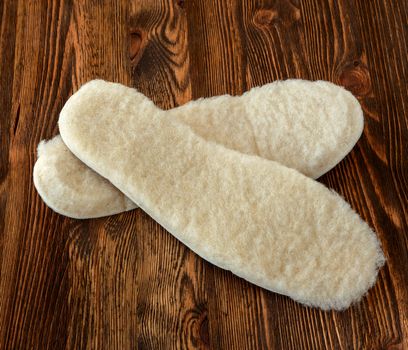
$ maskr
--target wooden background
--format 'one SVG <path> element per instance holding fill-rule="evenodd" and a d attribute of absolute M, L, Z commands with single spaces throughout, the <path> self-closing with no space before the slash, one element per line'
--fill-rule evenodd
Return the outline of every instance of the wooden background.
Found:
<path fill-rule="evenodd" d="M 408 168 L 407 153 L 408 131 L 408 2 L 403 0 L 313 0 L 301 1 L 211 0 L 55 1 L 1 0 L 0 5 L 1 30 L 0 43 L 0 344 L 0 349 L 85 349 L 163 349 L 186 348 L 239 349 L 408 349 Z M 170 108 L 199 97 L 228 93 L 240 94 L 254 86 L 285 78 L 324 79 L 343 85 L 359 98 L 365 113 L 365 133 L 348 158 L 319 180 L 340 193 L 378 233 L 388 261 L 376 285 L 362 302 L 343 312 L 326 312 L 304 307 L 286 297 L 258 288 L 198 258 L 140 210 L 102 219 L 81 221 L 65 218 L 48 209 L 34 189 L 32 175 L 37 142 L 58 134 L 57 121 L 59 112 L 67 98 L 85 82 L 97 77 L 136 87 L 164 108 Z"/>

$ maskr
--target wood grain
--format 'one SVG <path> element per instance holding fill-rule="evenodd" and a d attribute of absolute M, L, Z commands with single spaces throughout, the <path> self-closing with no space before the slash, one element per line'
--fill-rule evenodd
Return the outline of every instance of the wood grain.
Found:
<path fill-rule="evenodd" d="M 408 162 L 406 157 L 408 140 L 408 3 L 404 0 L 385 1 L 345 0 L 300 1 L 292 0 L 213 0 L 101 1 L 4 0 L 0 4 L 0 241 L 0 349 L 131 349 L 212 348 L 217 349 L 408 349 Z M 319 180 L 339 192 L 377 232 L 387 257 L 387 265 L 381 270 L 378 282 L 363 301 L 343 312 L 325 312 L 301 306 L 288 298 L 256 287 L 200 259 L 140 210 L 95 220 L 73 220 L 61 216 L 46 207 L 37 194 L 31 180 L 36 147 L 40 140 L 56 135 L 58 114 L 66 99 L 85 82 L 98 77 L 136 87 L 163 108 L 171 108 L 196 98 L 226 93 L 240 94 L 254 86 L 285 78 L 324 79 L 345 86 L 359 98 L 365 113 L 364 135 L 347 158 Z"/>

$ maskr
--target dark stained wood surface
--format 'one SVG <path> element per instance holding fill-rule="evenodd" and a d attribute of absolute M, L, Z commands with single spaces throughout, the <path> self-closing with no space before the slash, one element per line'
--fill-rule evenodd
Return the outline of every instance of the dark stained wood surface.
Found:
<path fill-rule="evenodd" d="M 0 349 L 7 349 L 131 349 L 212 348 L 217 349 L 408 349 L 408 168 L 407 153 L 408 131 L 408 4 L 406 0 L 315 0 L 311 1 L 233 0 L 176 0 L 88 1 L 2 0 L 0 7 Z M 240 94 L 254 86 L 285 78 L 324 79 L 343 85 L 359 98 L 365 113 L 364 135 L 348 157 L 320 181 L 340 192 L 379 235 L 388 263 L 381 271 L 378 282 L 363 301 L 343 312 L 326 312 L 304 307 L 286 297 L 258 288 L 200 259 L 140 210 L 106 218 L 80 221 L 63 217 L 48 209 L 36 193 L 32 181 L 36 146 L 40 140 L 56 135 L 58 114 L 66 99 L 83 83 L 97 77 L 136 87 L 164 108 L 171 108 L 196 98 L 226 93 Z"/>

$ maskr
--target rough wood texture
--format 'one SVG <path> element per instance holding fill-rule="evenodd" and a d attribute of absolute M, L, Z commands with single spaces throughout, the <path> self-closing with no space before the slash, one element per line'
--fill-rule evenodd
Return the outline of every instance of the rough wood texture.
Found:
<path fill-rule="evenodd" d="M 408 5 L 406 1 L 353 0 L 276 1 L 236 0 L 32 1 L 3 0 L 0 5 L 0 109 L 0 348 L 67 349 L 101 348 L 106 349 L 149 348 L 280 349 L 408 349 L 408 163 L 407 156 L 408 130 Z M 364 135 L 350 155 L 320 181 L 340 192 L 377 232 L 383 245 L 388 262 L 380 274 L 379 281 L 362 303 L 344 312 L 324 312 L 304 307 L 283 296 L 265 291 L 203 261 L 177 241 L 140 210 L 103 219 L 79 221 L 63 217 L 49 210 L 36 193 L 31 180 L 37 142 L 56 134 L 58 113 L 66 99 L 84 82 L 97 77 L 133 85 L 166 109 L 194 98 L 226 93 L 239 94 L 254 86 L 285 78 L 326 79 L 345 86 L 358 96 L 364 109 L 366 121 Z"/>

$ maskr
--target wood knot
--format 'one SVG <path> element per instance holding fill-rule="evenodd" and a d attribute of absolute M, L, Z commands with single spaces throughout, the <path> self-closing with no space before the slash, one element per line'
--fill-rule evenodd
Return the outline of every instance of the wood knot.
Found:
<path fill-rule="evenodd" d="M 210 344 L 208 313 L 207 307 L 203 304 L 199 304 L 192 308 L 188 311 L 183 318 L 183 327 L 186 328 L 184 332 L 192 348 L 208 348 Z"/>
<path fill-rule="evenodd" d="M 200 316 L 198 320 L 198 325 L 199 335 L 201 342 L 208 346 L 210 345 L 209 329 L 208 315 L 207 311 L 204 311 Z"/>
<path fill-rule="evenodd" d="M 181 8 L 182 9 L 184 9 L 185 5 L 185 0 L 177 0 L 176 2 L 177 6 Z"/>
<path fill-rule="evenodd" d="M 262 9 L 257 11 L 254 17 L 254 21 L 256 25 L 262 26 L 266 26 L 273 25 L 273 24 L 278 18 L 278 14 L 277 12 L 273 10 Z"/>
<path fill-rule="evenodd" d="M 132 30 L 129 35 L 129 57 L 132 63 L 135 61 L 142 46 L 142 34 L 140 31 L 136 30 Z"/>
<path fill-rule="evenodd" d="M 371 84 L 369 72 L 367 67 L 359 60 L 355 60 L 348 63 L 341 68 L 338 76 L 338 80 L 341 85 L 358 97 L 364 97 L 370 94 L 371 90 Z"/>
<path fill-rule="evenodd" d="M 300 9 L 295 6 L 289 1 L 280 1 L 282 2 L 277 2 L 273 8 L 265 9 L 260 9 L 255 13 L 254 18 L 254 22 L 257 26 L 262 27 L 266 27 L 278 25 L 282 25 L 285 27 L 289 27 L 294 23 L 300 20 L 301 16 Z"/>

